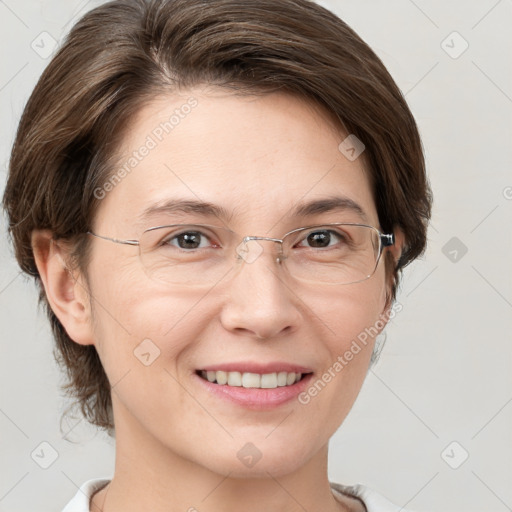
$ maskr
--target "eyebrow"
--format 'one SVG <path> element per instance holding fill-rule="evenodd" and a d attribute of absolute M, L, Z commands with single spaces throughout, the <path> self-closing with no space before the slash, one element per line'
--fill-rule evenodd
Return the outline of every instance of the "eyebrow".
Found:
<path fill-rule="evenodd" d="M 139 217 L 142 221 L 159 214 L 168 214 L 191 213 L 206 217 L 216 217 L 228 223 L 233 217 L 234 213 L 229 211 L 223 207 L 212 203 L 198 200 L 182 199 L 171 199 L 153 205 L 145 209 Z M 340 196 L 330 197 L 306 202 L 302 202 L 295 206 L 287 215 L 293 217 L 308 217 L 325 213 L 340 211 L 348 211 L 354 213 L 367 223 L 367 217 L 362 207 L 352 199 Z"/>
<path fill-rule="evenodd" d="M 367 216 L 362 207 L 356 202 L 350 198 L 339 196 L 334 196 L 332 197 L 311 201 L 306 203 L 300 203 L 292 210 L 291 215 L 292 216 L 306 217 L 320 214 L 339 211 L 350 211 L 360 217 L 363 221 L 368 222 Z"/>
<path fill-rule="evenodd" d="M 208 202 L 198 200 L 178 199 L 171 199 L 153 205 L 145 209 L 139 217 L 142 220 L 146 219 L 159 214 L 193 213 L 206 217 L 216 217 L 220 219 L 230 220 L 232 217 L 232 213 L 228 212 L 224 207 Z"/>

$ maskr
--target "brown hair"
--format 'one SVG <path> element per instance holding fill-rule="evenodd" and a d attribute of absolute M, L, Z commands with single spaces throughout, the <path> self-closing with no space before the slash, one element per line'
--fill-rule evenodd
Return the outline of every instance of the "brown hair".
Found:
<path fill-rule="evenodd" d="M 68 382 L 64 387 L 77 401 L 84 416 L 92 423 L 113 433 L 110 386 L 94 346 L 83 346 L 72 341 L 49 306 L 36 268 L 30 234 L 35 229 L 50 229 L 56 239 L 68 240 L 75 248 L 79 267 L 85 272 L 87 261 L 87 236 L 99 201 L 93 192 L 112 173 L 115 153 L 129 119 L 156 95 L 205 83 L 231 88 L 239 94 L 284 91 L 304 97 L 331 112 L 348 134 L 353 134 L 365 144 L 364 158 L 371 180 L 381 227 L 387 233 L 399 226 L 405 236 L 405 247 L 397 265 L 391 264 L 394 282 L 392 293 L 394 298 L 400 270 L 424 251 L 431 201 L 420 138 L 415 121 L 400 91 L 376 54 L 338 16 L 308 0 L 116 0 L 90 11 L 75 26 L 39 80 L 23 112 L 12 152 L 4 202 L 17 259 L 22 269 L 35 277 L 56 338 L 56 358 L 67 370 Z"/>

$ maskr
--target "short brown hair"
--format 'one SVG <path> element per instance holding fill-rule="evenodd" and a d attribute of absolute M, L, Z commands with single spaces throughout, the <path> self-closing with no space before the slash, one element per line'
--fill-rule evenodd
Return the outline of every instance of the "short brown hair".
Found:
<path fill-rule="evenodd" d="M 64 387 L 76 400 L 88 421 L 113 433 L 110 385 L 94 346 L 83 346 L 71 340 L 48 304 L 35 263 L 30 234 L 36 229 L 50 229 L 56 239 L 68 240 L 77 250 L 79 268 L 86 271 L 87 237 L 98 203 L 93 191 L 113 172 L 114 154 L 130 118 L 157 95 L 205 83 L 230 88 L 238 94 L 264 94 L 280 90 L 298 95 L 327 109 L 347 134 L 353 134 L 365 144 L 364 158 L 371 181 L 381 228 L 387 233 L 398 227 L 405 234 L 405 246 L 397 265 L 392 264 L 394 298 L 400 270 L 424 251 L 431 201 L 421 142 L 416 123 L 400 91 L 378 57 L 351 28 L 331 12 L 308 0 L 116 0 L 90 11 L 75 26 L 39 80 L 23 112 L 12 152 L 4 202 L 17 259 L 22 269 L 35 277 L 56 338 L 56 358 L 67 370 L 68 382 Z"/>

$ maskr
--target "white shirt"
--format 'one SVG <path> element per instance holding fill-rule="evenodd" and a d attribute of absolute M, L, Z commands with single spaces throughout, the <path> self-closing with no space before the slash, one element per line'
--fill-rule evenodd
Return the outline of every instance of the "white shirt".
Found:
<path fill-rule="evenodd" d="M 401 507 L 394 505 L 381 495 L 367 487 L 360 484 L 349 486 L 334 483 L 330 483 L 335 497 L 344 493 L 359 498 L 365 505 L 368 512 L 408 512 Z M 73 498 L 66 506 L 62 512 L 90 512 L 90 499 L 94 493 L 109 483 L 110 479 L 90 479 L 82 485 Z"/>

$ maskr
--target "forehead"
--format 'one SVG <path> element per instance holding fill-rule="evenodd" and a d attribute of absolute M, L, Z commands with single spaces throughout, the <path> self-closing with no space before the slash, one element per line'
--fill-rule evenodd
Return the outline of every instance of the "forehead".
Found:
<path fill-rule="evenodd" d="M 147 226 L 152 214 L 162 214 L 165 206 L 176 202 L 205 203 L 216 206 L 232 221 L 269 227 L 295 216 L 314 215 L 316 207 L 306 205 L 316 201 L 339 199 L 355 206 L 352 215 L 359 208 L 363 213 L 352 221 L 365 220 L 374 224 L 377 219 L 370 183 L 361 157 L 350 161 L 338 147 L 346 136 L 326 111 L 314 104 L 285 93 L 275 93 L 258 96 L 242 96 L 218 89 L 195 89 L 171 96 L 158 98 L 141 110 L 133 120 L 120 149 L 118 163 L 99 207 L 96 224 L 108 221 L 110 225 Z"/>

